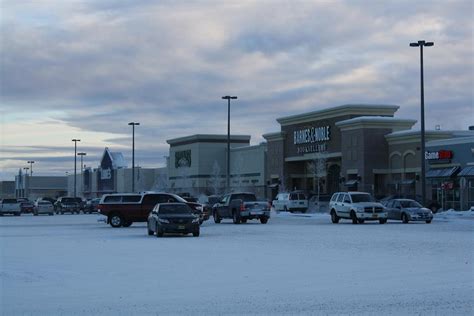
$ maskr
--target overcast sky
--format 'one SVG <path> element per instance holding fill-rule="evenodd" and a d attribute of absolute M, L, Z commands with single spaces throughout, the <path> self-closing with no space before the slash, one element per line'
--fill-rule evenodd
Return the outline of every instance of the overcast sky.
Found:
<path fill-rule="evenodd" d="M 34 1 L 2 0 L 0 9 L 1 55 L 0 134 L 0 180 L 13 180 L 13 175 L 34 159 L 34 175 L 62 175 L 74 169 L 74 138 L 79 138 L 78 151 L 86 152 L 85 164 L 96 168 L 106 145 L 113 151 L 122 151 L 131 166 L 131 127 L 126 124 L 131 121 L 141 122 L 136 129 L 136 164 L 146 167 L 164 167 L 164 158 L 168 153 L 167 139 L 194 134 L 227 134 L 227 103 L 220 97 L 229 94 L 239 96 L 231 105 L 231 134 L 250 134 L 252 145 L 263 141 L 262 134 L 280 130 L 276 118 L 350 103 L 395 104 L 400 106 L 397 117 L 419 119 L 420 89 L 420 70 L 419 49 L 409 47 L 409 43 L 418 40 L 435 41 L 435 46 L 424 51 L 426 122 L 427 130 L 433 128 L 464 130 L 474 123 L 473 96 L 474 66 L 473 29 L 474 13 L 473 0 L 459 1 L 355 1 L 184 1 L 106 0 L 72 1 L 56 0 Z"/>

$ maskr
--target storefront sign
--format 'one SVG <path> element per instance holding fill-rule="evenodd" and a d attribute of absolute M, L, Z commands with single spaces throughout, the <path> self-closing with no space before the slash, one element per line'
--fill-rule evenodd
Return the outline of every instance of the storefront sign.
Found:
<path fill-rule="evenodd" d="M 112 178 L 112 172 L 110 168 L 106 169 L 102 169 L 100 174 L 101 176 L 101 180 L 107 180 Z"/>
<path fill-rule="evenodd" d="M 326 126 L 322 127 L 313 127 L 300 130 L 294 132 L 294 144 L 297 145 L 302 144 L 306 144 L 330 140 L 330 126 Z"/>
<path fill-rule="evenodd" d="M 300 154 L 319 152 L 323 152 L 327 151 L 327 144 L 321 142 L 330 141 L 330 126 L 324 126 L 322 127 L 313 127 L 307 128 L 300 130 L 294 131 L 294 145 L 304 145 L 297 147 L 297 153 Z"/>
<path fill-rule="evenodd" d="M 436 162 L 441 162 L 450 161 L 453 157 L 453 152 L 448 150 L 441 150 L 434 152 L 426 151 L 425 154 L 425 160 Z"/>
<path fill-rule="evenodd" d="M 183 150 L 185 151 L 181 151 L 175 152 L 175 168 L 190 167 L 191 167 L 191 150 Z"/>

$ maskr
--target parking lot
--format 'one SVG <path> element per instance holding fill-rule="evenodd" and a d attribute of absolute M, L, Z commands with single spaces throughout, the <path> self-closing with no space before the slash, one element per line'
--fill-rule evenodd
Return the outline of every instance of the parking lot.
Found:
<path fill-rule="evenodd" d="M 217 225 L 211 219 L 202 225 L 200 238 L 171 236 L 161 238 L 147 235 L 146 223 L 134 223 L 131 227 L 116 229 L 97 221 L 97 215 L 7 216 L 0 218 L 0 306 L 2 315 L 62 315 L 201 314 L 385 314 L 423 314 L 466 315 L 472 313 L 473 281 L 473 216 L 437 215 L 431 224 L 390 222 L 384 225 L 373 222 L 354 226 L 348 220 L 332 225 L 328 214 L 310 214 L 306 215 L 281 213 L 272 217 L 265 226 L 254 220 L 246 224 L 234 225 L 228 219 Z"/>

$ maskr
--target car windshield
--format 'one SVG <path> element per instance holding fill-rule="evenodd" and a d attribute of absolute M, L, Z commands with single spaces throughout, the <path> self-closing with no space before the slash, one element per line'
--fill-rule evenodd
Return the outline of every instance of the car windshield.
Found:
<path fill-rule="evenodd" d="M 415 208 L 415 207 L 419 208 L 423 207 L 418 202 L 410 200 L 401 200 L 400 203 L 403 209 L 404 208 Z"/>
<path fill-rule="evenodd" d="M 371 195 L 367 194 L 351 194 L 352 201 L 353 203 L 366 202 L 374 202 L 374 200 Z"/>
<path fill-rule="evenodd" d="M 232 196 L 232 200 L 239 200 L 239 199 L 243 201 L 244 202 L 251 202 L 256 201 L 256 199 L 255 195 L 251 194 L 237 194 Z"/>
<path fill-rule="evenodd" d="M 164 204 L 159 206 L 159 214 L 162 215 L 166 215 L 185 214 L 191 214 L 192 210 L 188 205 L 184 204 L 172 204 L 166 205 L 168 204 Z"/>
<path fill-rule="evenodd" d="M 42 205 L 51 205 L 51 202 L 47 201 L 41 201 L 37 204 Z"/>
<path fill-rule="evenodd" d="M 77 199 L 75 198 L 63 198 L 62 201 L 62 203 L 73 203 L 77 202 Z"/>

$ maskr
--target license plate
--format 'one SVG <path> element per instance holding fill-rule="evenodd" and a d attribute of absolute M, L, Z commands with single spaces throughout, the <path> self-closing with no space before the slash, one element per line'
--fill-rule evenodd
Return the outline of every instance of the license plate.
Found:
<path fill-rule="evenodd" d="M 377 214 L 373 214 L 372 216 L 373 218 L 377 218 L 379 216 Z"/>
<path fill-rule="evenodd" d="M 185 229 L 185 226 L 184 225 L 180 225 L 179 224 L 178 229 Z"/>

